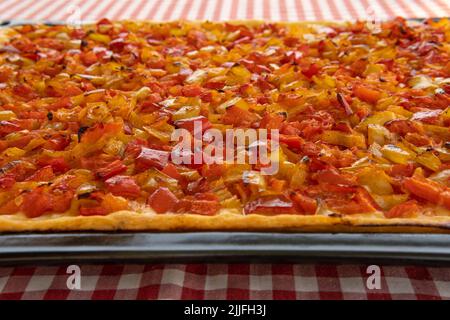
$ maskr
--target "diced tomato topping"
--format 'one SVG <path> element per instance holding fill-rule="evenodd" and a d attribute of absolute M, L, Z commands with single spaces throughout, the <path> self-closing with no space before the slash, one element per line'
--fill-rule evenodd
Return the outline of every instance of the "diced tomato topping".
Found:
<path fill-rule="evenodd" d="M 280 192 L 280 193 L 284 191 L 287 185 L 287 182 L 284 180 L 273 178 L 271 178 L 269 183 L 271 190 L 273 190 L 275 192 Z"/>
<path fill-rule="evenodd" d="M 53 191 L 52 198 L 52 211 L 58 213 L 64 213 L 70 208 L 72 200 L 74 195 L 74 191 L 66 188 L 62 188 L 64 189 L 58 189 Z"/>
<path fill-rule="evenodd" d="M 51 193 L 49 190 L 45 190 L 41 187 L 39 187 L 24 195 L 23 196 L 23 201 L 21 206 L 21 210 L 30 218 L 39 217 L 45 213 L 50 212 L 64 213 L 70 206 L 71 201 L 73 196 L 73 191 L 69 190 L 53 190 Z"/>
<path fill-rule="evenodd" d="M 388 218 L 403 218 L 414 217 L 414 216 L 420 209 L 416 201 L 412 200 L 396 205 L 383 215 Z"/>
<path fill-rule="evenodd" d="M 356 190 L 355 200 L 361 205 L 363 212 L 372 212 L 380 209 L 378 205 L 367 190 L 366 189 L 362 187 L 358 187 L 357 192 Z"/>
<path fill-rule="evenodd" d="M 294 107 L 299 105 L 303 102 L 304 98 L 300 95 L 293 93 L 281 93 L 278 98 L 278 103 L 279 103 L 287 107 Z"/>
<path fill-rule="evenodd" d="M 6 141 L 0 140 L 0 152 L 3 151 L 9 147 L 9 145 L 8 141 Z"/>
<path fill-rule="evenodd" d="M 169 161 L 170 153 L 166 151 L 164 151 L 143 147 L 142 147 L 140 152 L 136 159 L 136 164 L 137 168 L 141 170 L 145 170 L 154 167 L 158 169 L 163 169 L 167 165 Z"/>
<path fill-rule="evenodd" d="M 284 122 L 285 118 L 285 117 L 279 114 L 275 113 L 266 113 L 263 117 L 260 122 L 260 128 L 264 128 L 269 130 L 272 129 L 280 129 L 283 122 Z"/>
<path fill-rule="evenodd" d="M 440 199 L 440 194 L 443 190 L 440 186 L 424 178 L 414 177 L 410 178 L 406 178 L 403 183 L 403 185 L 408 191 L 421 198 L 430 201 L 434 203 L 438 203 Z"/>
<path fill-rule="evenodd" d="M 151 194 L 148 199 L 147 202 L 154 211 L 160 214 L 168 212 L 173 211 L 178 201 L 177 197 L 167 188 L 163 187 L 160 187 Z"/>
<path fill-rule="evenodd" d="M 108 191 L 117 196 L 122 196 L 126 198 L 136 198 L 140 196 L 141 192 L 140 188 L 132 177 L 128 176 L 123 176 L 117 175 L 110 178 L 105 181 L 105 185 Z"/>
<path fill-rule="evenodd" d="M 3 68 L 5 69 L 0 69 L 0 83 L 4 83 L 8 81 L 12 74 L 13 70 L 10 68 Z"/>
<path fill-rule="evenodd" d="M 334 129 L 338 131 L 340 131 L 346 133 L 352 133 L 352 129 L 348 123 L 342 122 L 338 122 L 340 123 L 336 123 Z"/>
<path fill-rule="evenodd" d="M 13 92 L 17 95 L 28 100 L 32 99 L 37 97 L 37 95 L 29 85 L 25 84 L 21 84 L 13 87 Z"/>
<path fill-rule="evenodd" d="M 218 90 L 223 88 L 225 86 L 226 82 L 223 80 L 219 80 L 211 79 L 205 83 L 205 88 Z"/>
<path fill-rule="evenodd" d="M 123 50 L 124 46 L 125 48 L 126 43 L 124 39 L 122 38 L 117 38 L 113 40 L 109 43 L 109 48 L 114 51 L 118 52 L 122 50 Z"/>
<path fill-rule="evenodd" d="M 286 144 L 289 148 L 299 149 L 302 147 L 304 143 L 304 139 L 296 135 L 289 135 L 279 134 L 279 142 L 282 143 Z"/>
<path fill-rule="evenodd" d="M 2 175 L 0 178 L 0 189 L 8 189 L 12 187 L 15 183 L 16 182 L 15 177 L 9 174 L 5 174 L 7 175 Z"/>
<path fill-rule="evenodd" d="M 135 139 L 128 143 L 126 148 L 125 150 L 125 154 L 135 158 L 140 154 L 142 147 L 147 147 L 148 145 L 147 141 L 146 141 L 142 139 Z"/>
<path fill-rule="evenodd" d="M 66 108 L 71 108 L 73 104 L 69 97 L 63 97 L 59 98 L 54 102 L 50 104 L 45 108 L 50 111 L 54 111 L 60 109 Z"/>
<path fill-rule="evenodd" d="M 353 92 L 355 96 L 363 101 L 373 104 L 376 104 L 381 97 L 382 95 L 380 91 L 376 90 L 360 85 L 355 85 L 353 89 Z"/>
<path fill-rule="evenodd" d="M 96 176 L 100 179 L 105 180 L 124 172 L 128 168 L 123 163 L 121 160 L 116 160 L 104 167 L 102 167 L 96 170 Z"/>
<path fill-rule="evenodd" d="M 40 169 L 35 173 L 26 179 L 26 181 L 49 181 L 53 179 L 54 179 L 55 175 L 53 171 L 53 166 L 52 168 L 51 164 Z"/>
<path fill-rule="evenodd" d="M 217 179 L 221 177 L 224 174 L 225 170 L 225 166 L 221 164 L 211 163 L 213 164 L 204 164 L 202 168 L 202 176 L 208 179 L 208 178 L 213 179 Z"/>
<path fill-rule="evenodd" d="M 306 214 L 313 214 L 316 212 L 317 208 L 317 201 L 314 199 L 303 194 L 299 192 L 294 192 L 291 196 L 292 199 L 297 206 L 300 210 L 299 211 L 303 212 Z"/>
<path fill-rule="evenodd" d="M 5 214 L 13 214 L 18 212 L 19 210 L 20 212 L 20 208 L 16 203 L 15 198 L 13 198 L 1 206 L 0 207 L 0 215 Z"/>
<path fill-rule="evenodd" d="M 70 169 L 70 167 L 65 158 L 61 157 L 56 157 L 58 158 L 43 158 L 37 161 L 40 166 L 51 166 L 54 172 L 54 173 L 59 174 L 64 173 Z"/>
<path fill-rule="evenodd" d="M 300 123 L 296 122 L 292 124 L 290 123 L 284 123 L 280 131 L 281 134 L 290 135 L 299 135 L 301 131 L 300 130 L 297 126 Z"/>
<path fill-rule="evenodd" d="M 356 192 L 357 188 L 356 186 L 352 185 L 346 185 L 330 183 L 326 183 L 322 182 L 316 187 L 318 188 L 324 193 L 328 193 L 328 192 L 340 194 L 351 194 Z"/>
<path fill-rule="evenodd" d="M 313 63 L 308 68 L 301 71 L 303 75 L 304 75 L 308 78 L 312 78 L 313 76 L 318 74 L 320 70 L 320 69 L 317 64 Z"/>
<path fill-rule="evenodd" d="M 183 96 L 190 97 L 195 97 L 200 96 L 203 90 L 202 87 L 201 87 L 197 85 L 187 85 L 182 88 L 182 92 Z"/>
<path fill-rule="evenodd" d="M 238 107 L 236 106 L 232 106 L 228 108 L 227 108 L 226 112 L 222 119 L 223 123 L 226 124 L 237 126 L 246 127 L 250 127 L 254 122 L 258 121 L 258 117 L 256 114 Z"/>
<path fill-rule="evenodd" d="M 326 199 L 327 205 L 332 209 L 344 214 L 358 214 L 372 212 L 377 211 L 378 207 L 374 200 L 372 199 L 370 195 L 366 190 L 362 188 L 358 188 L 354 194 L 349 198 L 342 197 L 340 198 L 334 198 Z"/>
<path fill-rule="evenodd" d="M 416 133 L 407 133 L 405 136 L 405 140 L 417 146 L 429 146 L 433 144 L 432 139 L 422 134 Z"/>
<path fill-rule="evenodd" d="M 43 120 L 47 118 L 47 116 L 48 112 L 44 111 L 21 111 L 17 113 L 18 118 L 23 119 L 36 119 Z"/>
<path fill-rule="evenodd" d="M 69 106 L 65 108 L 68 108 L 72 106 L 72 102 L 70 99 L 66 100 L 69 97 L 80 95 L 84 93 L 84 92 L 82 89 L 75 85 L 68 85 L 64 88 L 63 97 L 61 100 L 62 100 Z"/>
<path fill-rule="evenodd" d="M 413 194 L 418 197 L 439 205 L 443 205 L 450 210 L 450 188 L 428 179 L 420 177 L 413 176 L 413 177 L 405 179 L 403 183 L 404 188 Z"/>
<path fill-rule="evenodd" d="M 388 130 L 392 132 L 397 133 L 403 136 L 407 134 L 408 133 L 418 133 L 423 132 L 423 130 L 420 124 L 416 122 L 408 120 L 395 119 L 397 120 L 393 120 L 386 123 L 385 126 Z"/>
<path fill-rule="evenodd" d="M 413 175 L 415 169 L 414 164 L 410 163 L 406 164 L 396 164 L 392 165 L 392 166 L 389 171 L 388 170 L 389 175 L 396 177 L 409 177 Z"/>
<path fill-rule="evenodd" d="M 81 142 L 84 143 L 94 143 L 98 141 L 100 139 L 105 136 L 105 137 L 117 134 L 122 131 L 123 128 L 121 123 L 111 123 L 103 124 L 105 123 L 100 123 L 93 127 L 88 129 L 82 136 L 81 138 Z"/>
<path fill-rule="evenodd" d="M 199 116 L 197 117 L 189 118 L 176 121 L 175 124 L 177 127 L 182 128 L 191 132 L 192 134 L 194 131 L 194 129 L 199 128 L 196 130 L 200 130 L 202 133 L 212 127 L 212 125 L 208 119 L 203 116 Z"/>
<path fill-rule="evenodd" d="M 22 129 L 20 126 L 12 122 L 8 121 L 0 121 L 0 134 L 2 137 L 10 133 L 18 131 L 21 131 Z"/>
<path fill-rule="evenodd" d="M 46 149 L 56 151 L 61 151 L 65 149 L 70 143 L 70 137 L 63 135 L 59 134 L 61 135 L 54 135 L 47 140 L 43 147 Z"/>
<path fill-rule="evenodd" d="M 177 180 L 181 180 L 182 178 L 182 177 L 175 165 L 171 164 L 173 163 L 168 163 L 161 171 L 165 174 L 172 178 Z"/>
<path fill-rule="evenodd" d="M 195 214 L 208 215 L 210 216 L 216 214 L 219 209 L 220 209 L 220 205 L 218 201 L 216 200 L 195 200 L 191 202 L 190 212 L 194 213 Z"/>
<path fill-rule="evenodd" d="M 108 213 L 106 209 L 100 206 L 96 206 L 94 207 L 80 207 L 79 210 L 80 215 L 85 216 L 107 215 Z"/>
<path fill-rule="evenodd" d="M 47 212 L 52 211 L 52 200 L 49 194 L 42 192 L 42 188 L 38 188 L 23 196 L 23 202 L 21 208 L 26 215 L 30 218 L 38 217 Z"/>
<path fill-rule="evenodd" d="M 354 177 L 350 177 L 340 173 L 339 171 L 333 168 L 330 169 L 322 170 L 314 174 L 313 178 L 320 183 L 327 183 L 339 185 L 350 186 L 355 185 L 355 179 L 352 178 Z"/>
<path fill-rule="evenodd" d="M 80 58 L 84 65 L 89 66 L 95 63 L 99 60 L 96 54 L 92 51 L 86 51 L 88 52 L 81 53 Z"/>
<path fill-rule="evenodd" d="M 108 18 L 104 18 L 100 19 L 97 23 L 97 26 L 106 25 L 112 25 L 111 19 L 110 21 Z"/>
<path fill-rule="evenodd" d="M 198 193 L 193 196 L 188 196 L 179 200 L 176 206 L 175 210 L 178 212 L 186 212 L 195 214 L 206 215 L 215 215 L 220 208 L 220 205 L 218 199 L 215 195 L 208 193 Z"/>
<path fill-rule="evenodd" d="M 8 144 L 7 147 L 11 147 L 24 148 L 29 142 L 35 138 L 35 136 L 31 135 L 24 135 L 12 140 L 10 140 L 6 143 Z"/>

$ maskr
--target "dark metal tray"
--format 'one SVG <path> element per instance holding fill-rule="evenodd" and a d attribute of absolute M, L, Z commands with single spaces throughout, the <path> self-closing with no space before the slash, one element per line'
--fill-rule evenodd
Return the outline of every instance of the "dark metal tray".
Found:
<path fill-rule="evenodd" d="M 450 235 L 420 234 L 337 234 L 261 233 L 238 232 L 199 232 L 195 233 L 74 233 L 52 234 L 10 234 L 0 235 L 0 264 L 43 263 L 47 264 L 77 262 L 91 263 L 98 262 L 230 262 L 300 262 L 323 261 L 331 262 L 354 261 L 393 263 L 438 264 L 450 264 Z"/>

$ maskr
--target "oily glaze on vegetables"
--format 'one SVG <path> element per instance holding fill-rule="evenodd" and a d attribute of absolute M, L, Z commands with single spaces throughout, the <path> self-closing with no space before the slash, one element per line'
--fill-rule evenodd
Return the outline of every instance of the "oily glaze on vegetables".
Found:
<path fill-rule="evenodd" d="M 224 209 L 243 214 L 317 214 L 383 214 L 388 218 L 404 218 L 450 212 L 450 108 L 450 24 L 448 20 L 410 25 L 401 19 L 385 22 L 375 34 L 363 22 L 331 26 L 266 24 L 245 25 L 207 22 L 200 24 L 182 22 L 151 24 L 127 22 L 113 23 L 105 19 L 77 30 L 66 26 L 18 26 L 0 49 L 0 214 L 22 213 L 31 218 L 57 213 L 88 216 L 105 215 L 122 210 L 145 211 L 148 207 L 158 214 L 170 212 L 215 215 Z M 204 129 L 252 128 L 278 129 L 280 133 L 279 170 L 275 175 L 263 176 L 260 165 L 238 164 L 215 164 L 175 165 L 169 155 L 175 143 L 170 141 L 172 131 L 181 127 L 193 133 L 193 121 L 201 121 Z"/>

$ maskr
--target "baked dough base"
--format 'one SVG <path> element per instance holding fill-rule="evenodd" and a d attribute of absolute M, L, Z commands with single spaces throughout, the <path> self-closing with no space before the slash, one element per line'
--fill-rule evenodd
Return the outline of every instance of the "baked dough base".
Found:
<path fill-rule="evenodd" d="M 340 232 L 354 232 L 423 233 L 450 233 L 450 217 L 445 216 L 412 218 L 397 218 L 393 219 L 349 216 L 340 217 L 289 215 L 285 214 L 268 216 L 255 214 L 249 215 L 242 215 L 226 212 L 213 216 L 205 216 L 194 214 L 168 214 L 140 213 L 129 211 L 120 211 L 104 216 L 68 216 L 52 217 L 44 216 L 32 219 L 17 215 L 5 216 L 0 216 L 0 232 L 60 231 L 152 231 L 169 232 L 192 231 L 261 231 L 296 232 L 325 232 L 329 233 Z"/>

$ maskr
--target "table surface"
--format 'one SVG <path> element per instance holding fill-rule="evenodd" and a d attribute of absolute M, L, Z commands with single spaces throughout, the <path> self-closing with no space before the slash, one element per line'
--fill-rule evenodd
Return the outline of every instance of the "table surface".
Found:
<path fill-rule="evenodd" d="M 380 266 L 380 289 L 368 289 L 368 283 L 372 283 L 368 264 L 358 264 L 155 264 L 80 265 L 80 288 L 69 290 L 67 284 L 72 278 L 67 265 L 57 266 L 40 266 L 0 267 L 0 299 L 450 299 L 450 268 L 417 266 Z M 61 21 L 74 20 L 91 21 L 104 17 L 112 19 L 142 19 L 165 20 L 187 19 L 202 20 L 258 19 L 277 21 L 375 19 L 381 20 L 397 16 L 420 18 L 450 16 L 450 3 L 445 0 L 375 0 L 206 0 L 0 0 L 0 20 L 48 20 Z"/>

